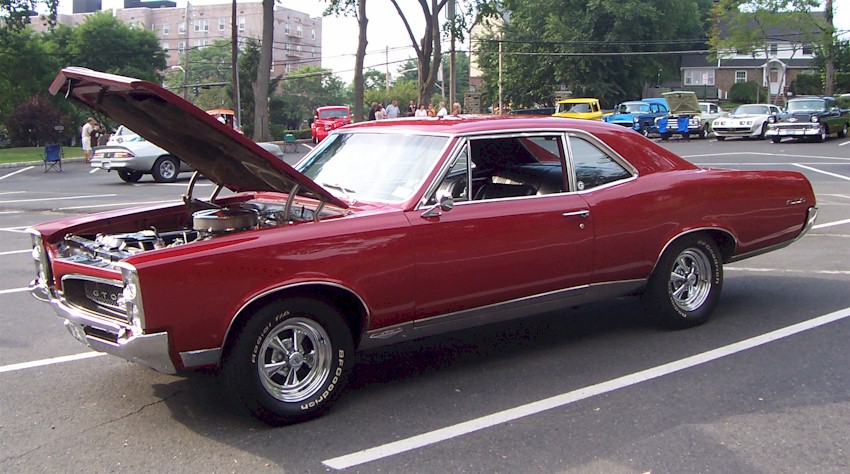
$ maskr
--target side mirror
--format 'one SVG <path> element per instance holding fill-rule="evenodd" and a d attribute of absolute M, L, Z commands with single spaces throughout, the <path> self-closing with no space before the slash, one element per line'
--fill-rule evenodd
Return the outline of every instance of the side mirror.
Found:
<path fill-rule="evenodd" d="M 452 211 L 454 204 L 454 199 L 452 195 L 445 191 L 439 191 L 437 194 L 437 203 L 424 212 L 421 216 L 423 218 L 439 217 L 444 212 Z"/>

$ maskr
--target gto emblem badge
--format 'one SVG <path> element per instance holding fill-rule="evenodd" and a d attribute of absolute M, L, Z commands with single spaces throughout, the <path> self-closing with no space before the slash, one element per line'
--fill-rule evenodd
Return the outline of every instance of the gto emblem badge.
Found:
<path fill-rule="evenodd" d="M 790 122 L 796 122 L 797 120 L 797 118 L 795 117 L 791 117 L 787 120 Z"/>

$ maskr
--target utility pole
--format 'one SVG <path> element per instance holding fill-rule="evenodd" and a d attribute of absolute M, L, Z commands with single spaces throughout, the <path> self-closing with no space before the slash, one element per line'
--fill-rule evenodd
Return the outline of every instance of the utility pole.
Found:
<path fill-rule="evenodd" d="M 241 129 L 241 113 L 240 94 L 238 76 L 238 31 L 237 8 L 237 0 L 232 0 L 232 4 L 231 13 L 232 17 L 231 24 L 232 31 L 231 38 L 232 47 L 231 48 L 231 60 L 233 93 L 234 121 L 233 125 L 235 129 Z"/>
<path fill-rule="evenodd" d="M 450 24 L 450 66 L 449 89 L 449 109 L 451 111 L 456 101 L 456 91 L 455 87 L 456 83 L 456 72 L 455 68 L 456 64 L 455 49 L 455 29 L 456 25 L 455 20 L 455 12 L 456 0 L 448 0 L 447 8 Z"/>
<path fill-rule="evenodd" d="M 385 88 L 387 93 L 389 92 L 389 88 L 390 78 L 389 69 L 388 50 L 388 46 L 387 44 L 385 51 L 385 66 L 386 70 L 385 81 Z"/>
<path fill-rule="evenodd" d="M 184 56 L 184 64 L 183 87 L 183 96 L 184 100 L 188 100 L 188 85 L 189 63 L 189 37 L 190 5 L 187 1 L 185 16 L 185 33 Z"/>
<path fill-rule="evenodd" d="M 498 85 L 499 105 L 498 103 L 499 111 L 499 115 L 502 115 L 503 111 L 503 98 L 502 75 L 502 37 L 500 32 L 499 37 L 499 42 L 498 47 L 499 51 L 498 62 Z"/>

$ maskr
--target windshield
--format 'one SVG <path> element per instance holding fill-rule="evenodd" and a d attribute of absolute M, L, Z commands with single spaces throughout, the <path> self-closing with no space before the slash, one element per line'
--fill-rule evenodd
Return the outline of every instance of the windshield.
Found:
<path fill-rule="evenodd" d="M 323 119 L 334 118 L 348 118 L 348 111 L 344 109 L 333 109 L 331 110 L 324 110 L 319 112 L 319 118 Z"/>
<path fill-rule="evenodd" d="M 449 138 L 432 136 L 370 133 L 331 134 L 320 150 L 298 165 L 297 170 L 320 185 L 351 202 L 360 201 L 402 202 L 410 198 L 421 186 L 438 159 Z"/>
<path fill-rule="evenodd" d="M 825 102 L 821 100 L 793 100 L 788 102 L 787 109 L 788 112 L 816 112 L 821 111 L 825 109 Z"/>
<path fill-rule="evenodd" d="M 622 103 L 618 108 L 617 113 L 624 114 L 628 113 L 632 113 L 649 112 L 649 104 L 643 103 Z"/>
<path fill-rule="evenodd" d="M 770 113 L 769 107 L 761 105 L 743 105 L 738 107 L 734 110 L 733 115 L 769 115 Z"/>

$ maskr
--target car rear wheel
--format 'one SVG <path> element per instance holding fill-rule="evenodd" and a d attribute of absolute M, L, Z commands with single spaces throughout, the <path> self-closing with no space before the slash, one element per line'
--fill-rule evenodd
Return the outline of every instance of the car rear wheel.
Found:
<path fill-rule="evenodd" d="M 139 181 L 143 175 L 143 173 L 139 171 L 118 170 L 118 174 L 121 180 L 125 182 L 131 183 L 135 183 Z"/>
<path fill-rule="evenodd" d="M 778 136 L 772 136 L 771 139 L 773 143 L 780 143 L 782 138 Z"/>
<path fill-rule="evenodd" d="M 276 302 L 258 311 L 236 334 L 222 364 L 222 373 L 226 390 L 236 405 L 269 424 L 288 424 L 314 418 L 329 408 L 342 390 L 353 362 L 353 345 L 351 333 L 336 310 L 322 301 L 304 298 L 295 298 Z"/>
<path fill-rule="evenodd" d="M 700 234 L 682 238 L 672 243 L 661 257 L 644 294 L 644 304 L 659 324 L 666 327 L 675 329 L 692 327 L 704 323 L 711 316 L 719 301 L 723 281 L 722 262 L 716 243 L 707 235 Z"/>
<path fill-rule="evenodd" d="M 848 133 L 848 129 L 850 129 L 850 127 L 845 123 L 838 135 L 839 138 L 843 138 L 847 137 Z"/>
<path fill-rule="evenodd" d="M 180 164 L 176 158 L 168 156 L 163 156 L 157 159 L 151 172 L 155 181 L 158 182 L 176 182 Z"/>
<path fill-rule="evenodd" d="M 698 133 L 698 138 L 703 139 L 707 138 L 708 134 L 709 134 L 708 125 L 705 125 L 700 129 Z"/>
<path fill-rule="evenodd" d="M 727 138 L 724 136 L 716 136 L 716 140 L 721 141 L 723 141 Z"/>

